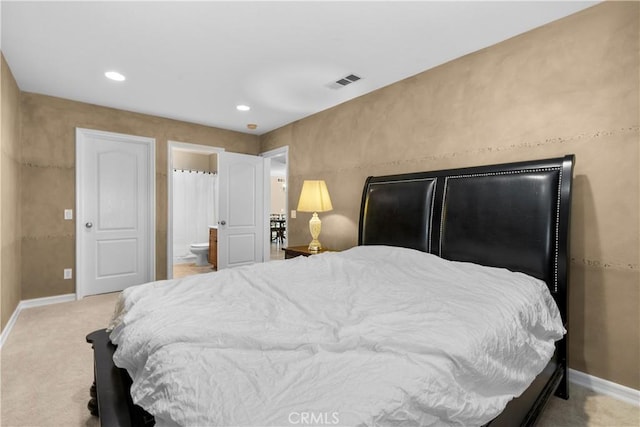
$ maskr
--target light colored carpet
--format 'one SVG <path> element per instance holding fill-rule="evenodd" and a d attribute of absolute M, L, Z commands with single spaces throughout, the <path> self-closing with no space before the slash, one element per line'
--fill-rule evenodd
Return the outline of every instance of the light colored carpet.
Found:
<path fill-rule="evenodd" d="M 93 356 L 91 346 L 84 340 L 88 333 L 105 327 L 113 311 L 117 294 L 108 294 L 84 298 L 83 300 L 22 310 L 2 350 L 1 359 L 1 426 L 98 426 L 97 418 L 91 416 L 87 409 L 90 387 L 93 381 Z"/>
<path fill-rule="evenodd" d="M 47 427 L 62 426 L 69 427 L 78 426 L 93 427 L 98 425 L 98 420 L 88 413 L 89 388 L 93 380 L 93 363 L 91 346 L 85 342 L 85 336 L 94 330 L 105 327 L 113 310 L 117 294 L 97 295 L 83 300 L 23 310 L 2 350 L 1 361 L 1 426 L 38 426 Z M 602 396 L 576 386 L 571 386 L 571 400 L 552 399 L 539 425 L 543 427 L 570 426 L 601 426 L 605 427 L 640 426 L 640 408 Z"/>

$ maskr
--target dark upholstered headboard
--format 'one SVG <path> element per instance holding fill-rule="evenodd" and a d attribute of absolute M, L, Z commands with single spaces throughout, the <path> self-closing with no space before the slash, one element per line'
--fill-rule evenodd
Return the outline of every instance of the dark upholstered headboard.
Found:
<path fill-rule="evenodd" d="M 360 214 L 359 245 L 385 245 L 407 247 L 435 254 L 449 260 L 469 262 L 523 272 L 543 280 L 547 283 L 566 321 L 567 270 L 572 181 L 574 156 L 568 155 L 562 158 L 387 176 L 370 177 L 365 181 Z"/>

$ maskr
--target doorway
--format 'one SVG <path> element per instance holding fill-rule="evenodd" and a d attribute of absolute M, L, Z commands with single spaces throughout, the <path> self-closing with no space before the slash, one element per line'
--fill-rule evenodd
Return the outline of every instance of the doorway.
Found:
<path fill-rule="evenodd" d="M 215 261 L 211 263 L 210 250 L 211 229 L 217 227 L 218 216 L 217 181 L 218 155 L 226 150 L 222 148 L 172 141 L 168 141 L 168 157 L 167 186 L 168 190 L 167 231 L 167 279 L 176 278 L 215 271 L 217 266 Z"/>
<path fill-rule="evenodd" d="M 270 225 L 270 252 L 272 260 L 284 259 L 284 253 L 283 248 L 287 247 L 288 227 L 288 166 L 289 162 L 288 157 L 288 151 L 289 147 L 285 146 L 259 154 L 271 160 L 270 169 L 270 174 L 271 187 L 269 219 Z"/>
<path fill-rule="evenodd" d="M 267 173 L 270 160 L 260 157 L 236 153 L 228 153 L 223 148 L 169 141 L 168 146 L 167 272 L 167 278 L 176 278 L 174 263 L 188 264 L 186 271 L 180 272 L 181 276 L 210 272 L 219 269 L 269 260 L 268 231 L 265 208 L 269 193 Z M 209 165 L 208 172 L 212 172 L 215 164 L 217 168 L 217 175 L 214 198 L 215 204 L 213 217 L 205 219 L 199 229 L 194 242 L 176 239 L 175 234 L 176 210 L 174 172 L 178 165 L 176 162 L 179 157 L 186 157 L 201 164 Z M 189 257 L 195 262 L 182 263 L 178 251 Z M 186 164 L 187 169 L 195 167 Z M 202 156 L 209 159 L 203 161 Z M 189 247 L 188 254 L 185 245 Z"/>

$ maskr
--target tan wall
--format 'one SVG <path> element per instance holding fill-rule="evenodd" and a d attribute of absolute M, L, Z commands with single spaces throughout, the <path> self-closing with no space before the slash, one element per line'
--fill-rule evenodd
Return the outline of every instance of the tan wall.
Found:
<path fill-rule="evenodd" d="M 0 265 L 1 325 L 3 330 L 21 299 L 21 242 L 20 187 L 21 183 L 20 174 L 20 91 L 4 57 L 1 54 L 1 72 L 0 76 L 1 84 L 1 114 L 0 187 L 0 223 L 0 238 L 1 246 Z"/>
<path fill-rule="evenodd" d="M 23 92 L 21 97 L 22 119 L 22 210 L 23 214 L 22 235 L 22 299 L 34 298 L 75 292 L 75 280 L 62 280 L 63 268 L 75 266 L 75 221 L 63 221 L 63 209 L 75 207 L 75 128 L 79 127 L 156 138 L 156 279 L 166 279 L 167 195 L 167 140 L 222 147 L 228 151 L 252 154 L 259 154 L 259 144 L 257 136 L 118 110 L 57 98 Z"/>
<path fill-rule="evenodd" d="M 179 169 L 201 171 L 211 172 L 211 164 L 209 155 L 175 150 L 173 150 L 173 169 Z"/>
<path fill-rule="evenodd" d="M 459 59 L 264 135 L 261 139 L 262 152 L 288 144 L 290 164 L 290 206 L 296 206 L 303 179 L 326 179 L 335 211 L 322 214 L 323 229 L 320 241 L 328 247 L 343 249 L 357 244 L 357 223 L 362 187 L 366 176 L 535 159 L 575 153 L 577 157 L 573 205 L 570 316 L 570 365 L 575 369 L 640 390 L 639 349 L 640 345 L 639 200 L 639 4 L 635 2 L 607 2 Z M 290 219 L 290 245 L 304 244 L 309 240 L 307 225 L 309 214 L 299 213 L 297 219 Z"/>

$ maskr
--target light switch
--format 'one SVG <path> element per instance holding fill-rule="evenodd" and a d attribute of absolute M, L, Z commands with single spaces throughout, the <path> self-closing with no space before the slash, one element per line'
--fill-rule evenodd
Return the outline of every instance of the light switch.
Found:
<path fill-rule="evenodd" d="M 67 220 L 72 220 L 73 218 L 73 210 L 71 209 L 65 209 L 64 212 L 64 219 Z"/>
<path fill-rule="evenodd" d="M 296 218 L 296 214 L 297 214 L 296 210 L 291 210 L 291 213 L 290 218 L 294 219 Z"/>
<path fill-rule="evenodd" d="M 70 268 L 68 268 L 63 270 L 63 278 L 66 279 L 72 279 L 72 269 Z"/>

